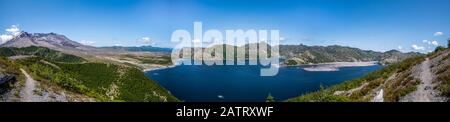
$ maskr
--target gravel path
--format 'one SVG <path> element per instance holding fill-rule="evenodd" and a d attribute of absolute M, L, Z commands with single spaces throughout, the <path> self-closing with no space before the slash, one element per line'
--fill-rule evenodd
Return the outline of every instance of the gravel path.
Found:
<path fill-rule="evenodd" d="M 30 76 L 25 70 L 21 69 L 22 73 L 24 74 L 26 78 L 24 87 L 22 88 L 20 92 L 20 97 L 21 95 L 20 101 L 25 102 L 67 102 L 68 100 L 66 95 L 64 92 L 56 93 L 53 91 L 47 91 L 50 89 L 45 90 L 41 88 L 37 87 L 39 83 Z"/>
<path fill-rule="evenodd" d="M 420 64 L 420 75 L 419 77 L 421 82 L 417 87 L 416 91 L 413 92 L 407 95 L 399 101 L 404 102 L 440 102 L 444 100 L 440 97 L 438 97 L 439 95 L 439 93 L 433 89 L 434 87 L 434 85 L 432 81 L 433 79 L 433 75 L 430 69 L 430 61 L 428 58 Z"/>
<path fill-rule="evenodd" d="M 21 69 L 20 69 L 24 75 L 25 75 L 26 79 L 24 86 L 21 92 L 21 101 L 24 102 L 37 102 L 38 100 L 38 96 L 34 95 L 34 91 L 36 88 L 36 81 L 29 76 L 29 75 L 25 70 Z"/>

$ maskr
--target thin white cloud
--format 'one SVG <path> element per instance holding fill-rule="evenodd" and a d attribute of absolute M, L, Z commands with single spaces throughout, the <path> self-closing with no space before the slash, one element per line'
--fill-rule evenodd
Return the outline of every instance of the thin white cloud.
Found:
<path fill-rule="evenodd" d="M 20 34 L 20 28 L 19 30 L 18 25 L 13 25 L 9 28 L 5 29 L 9 34 L 16 36 Z"/>
<path fill-rule="evenodd" d="M 404 48 L 401 46 L 396 47 L 400 50 L 402 50 Z"/>
<path fill-rule="evenodd" d="M 81 40 L 80 43 L 84 45 L 91 45 L 95 43 L 91 41 Z"/>
<path fill-rule="evenodd" d="M 20 35 L 20 30 L 17 25 L 11 25 L 11 27 L 4 30 L 7 32 L 4 34 L 0 35 L 0 44 L 6 43 L 7 42 L 12 39 L 16 36 Z"/>
<path fill-rule="evenodd" d="M 432 41 L 424 40 L 422 42 L 427 44 L 430 45 L 438 46 L 438 42 L 435 40 Z"/>
<path fill-rule="evenodd" d="M 261 38 L 260 41 L 267 41 L 267 39 L 265 38 Z"/>
<path fill-rule="evenodd" d="M 435 40 L 431 42 L 432 45 L 437 46 L 439 45 L 437 41 Z"/>
<path fill-rule="evenodd" d="M 114 44 L 114 46 L 122 46 L 122 44 Z"/>
<path fill-rule="evenodd" d="M 194 39 L 193 41 L 192 39 L 193 45 L 191 46 L 195 47 L 199 46 L 200 48 L 203 44 L 202 41 L 198 39 Z"/>
<path fill-rule="evenodd" d="M 154 43 L 153 40 L 152 40 L 148 37 L 142 37 L 137 40 L 139 43 L 147 44 L 150 44 Z"/>
<path fill-rule="evenodd" d="M 198 39 L 194 39 L 193 42 L 196 43 L 200 43 L 202 42 Z"/>
<path fill-rule="evenodd" d="M 287 39 L 285 37 L 281 37 L 280 36 L 279 41 L 283 41 Z"/>
<path fill-rule="evenodd" d="M 426 49 L 422 46 L 419 46 L 414 44 L 410 46 L 415 50 L 422 50 Z"/>
<path fill-rule="evenodd" d="M 426 40 L 422 40 L 423 43 L 427 43 L 425 44 L 431 45 L 431 41 Z"/>
<path fill-rule="evenodd" d="M 0 44 L 1 44 L 5 43 L 13 38 L 13 36 L 11 35 L 4 34 L 0 35 Z"/>
<path fill-rule="evenodd" d="M 20 31 L 20 30 L 17 25 L 13 25 L 9 28 L 5 30 L 8 32 L 15 32 Z"/>
<path fill-rule="evenodd" d="M 436 36 L 440 36 L 443 35 L 443 32 L 436 32 L 432 35 Z"/>

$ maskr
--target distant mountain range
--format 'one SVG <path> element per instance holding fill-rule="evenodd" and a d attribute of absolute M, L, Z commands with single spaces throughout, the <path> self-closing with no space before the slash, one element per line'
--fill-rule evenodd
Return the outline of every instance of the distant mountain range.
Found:
<path fill-rule="evenodd" d="M 450 48 L 438 47 L 435 51 L 426 55 L 417 56 L 409 58 L 403 60 L 389 65 L 380 70 L 367 74 L 363 77 L 343 82 L 339 84 L 322 89 L 318 91 L 309 93 L 293 98 L 286 100 L 289 102 L 340 102 L 349 101 L 353 102 L 357 101 L 374 102 L 448 102 L 450 98 Z M 410 56 L 408 55 L 401 54 L 397 51 L 389 51 L 380 55 L 381 59 L 392 60 L 404 58 L 403 56 Z M 448 40 L 448 46 L 450 46 L 450 40 Z"/>
<path fill-rule="evenodd" d="M 35 33 L 21 32 L 18 36 L 7 42 L 1 45 L 1 47 L 19 47 L 17 48 L 34 46 L 41 47 L 45 47 L 56 50 L 65 52 L 66 51 L 92 52 L 98 53 L 107 52 L 124 52 L 128 51 L 135 52 L 171 52 L 172 48 L 165 48 L 149 46 L 131 47 L 116 46 L 108 47 L 95 47 L 87 45 L 84 45 L 75 41 L 73 41 L 66 37 L 66 36 L 54 33 Z"/>
<path fill-rule="evenodd" d="M 65 36 L 54 33 L 33 33 L 21 32 L 19 35 L 14 38 L 3 44 L 1 44 L 1 47 L 15 47 L 19 48 L 26 47 L 34 46 L 41 47 L 45 47 L 56 50 L 61 51 L 71 50 L 72 51 L 99 51 L 99 48 L 94 47 L 81 44 L 77 42 L 73 41 L 69 39 Z"/>
<path fill-rule="evenodd" d="M 150 101 L 154 102 L 179 101 L 179 100 L 158 84 L 145 75 L 142 70 L 147 67 L 157 67 L 169 61 L 158 59 L 165 59 L 164 55 L 149 53 L 132 52 L 113 49 L 101 48 L 84 45 L 69 39 L 65 36 L 53 33 L 34 33 L 20 32 L 22 33 L 7 42 L 0 45 L 0 74 L 5 74 L 0 76 L 0 101 L 31 101 L 35 102 L 58 101 L 134 101 L 139 102 Z M 23 88 L 19 83 L 26 85 Z"/>
<path fill-rule="evenodd" d="M 286 65 L 293 65 L 317 63 L 332 62 L 349 62 L 372 61 L 379 61 L 382 63 L 393 63 L 408 57 L 422 55 L 422 54 L 413 52 L 405 53 L 395 50 L 384 52 L 379 52 L 368 50 L 364 50 L 356 48 L 336 45 L 328 46 L 318 46 L 296 45 L 280 45 L 280 54 Z M 67 53 L 76 55 L 79 54 L 109 54 L 129 52 L 162 52 L 169 53 L 173 50 L 170 48 L 163 48 L 150 46 L 132 47 L 115 46 L 111 47 L 95 47 L 81 44 L 69 39 L 65 36 L 54 33 L 32 33 L 22 32 L 20 35 L 1 45 L 1 47 L 16 47 L 20 48 L 23 47 L 36 46 L 45 47 Z M 248 48 L 247 44 L 244 48 Z M 243 47 L 235 47 L 239 49 Z"/>
<path fill-rule="evenodd" d="M 130 47 L 118 46 L 114 46 L 110 47 L 100 47 L 106 49 L 111 49 L 127 51 L 138 52 L 166 52 L 168 53 L 172 51 L 172 48 L 152 47 L 154 46 L 138 46 L 140 47 L 134 46 Z"/>
<path fill-rule="evenodd" d="M 414 52 L 403 53 L 397 50 L 392 50 L 384 52 L 380 52 L 368 50 L 364 50 L 356 48 L 344 46 L 335 45 L 329 46 L 317 46 L 295 45 L 279 45 L 279 52 L 284 65 L 292 65 L 311 64 L 331 62 L 359 62 L 374 61 L 378 61 L 383 64 L 387 64 L 397 62 L 406 58 L 415 56 L 424 55 L 420 53 Z M 250 46 L 254 46 L 256 44 L 248 44 L 244 46 L 217 45 L 209 47 L 207 47 L 211 49 L 216 48 L 214 49 L 223 48 L 219 46 L 224 46 L 225 56 L 227 51 L 233 50 L 232 46 L 237 49 L 243 49 L 248 50 Z M 202 54 L 194 51 L 201 51 L 207 49 L 207 48 L 198 49 L 190 48 L 183 48 L 183 50 L 187 49 L 191 49 L 192 53 L 197 54 Z M 236 59 L 242 59 L 245 57 L 241 57 L 235 54 Z M 194 59 L 200 59 L 201 57 L 194 55 Z M 268 45 L 268 52 L 272 48 Z M 247 54 L 244 59 L 249 59 Z"/>
<path fill-rule="evenodd" d="M 168 48 L 161 48 L 148 46 L 138 47 L 96 47 L 84 45 L 69 39 L 65 36 L 53 33 L 32 33 L 23 32 L 6 43 L 0 45 L 0 73 L 15 76 L 20 82 L 35 82 L 39 84 L 48 84 L 45 89 L 52 89 L 49 87 L 56 87 L 56 91 L 48 91 L 33 87 L 29 90 L 13 86 L 18 91 L 11 92 L 5 95 L 13 98 L 12 102 L 17 97 L 17 101 L 28 101 L 27 98 L 34 98 L 34 96 L 15 96 L 14 94 L 24 92 L 29 95 L 34 94 L 26 92 L 36 90 L 45 94 L 63 93 L 67 95 L 62 97 L 70 98 L 61 101 L 71 101 L 73 97 L 75 101 L 124 101 L 179 101 L 171 93 L 149 78 L 145 76 L 141 69 L 147 65 L 155 66 L 157 62 L 170 62 L 169 53 L 147 53 L 151 52 L 170 52 Z M 336 86 L 288 100 L 289 101 L 421 101 L 424 95 L 431 101 L 448 101 L 450 81 L 449 76 L 450 52 L 449 48 L 441 48 L 430 54 L 411 53 L 405 53 L 395 50 L 384 52 L 379 52 L 337 45 L 327 46 L 279 45 L 280 53 L 285 65 L 294 65 L 314 63 L 337 62 L 378 61 L 382 63 L 392 63 L 382 70 L 374 72 L 362 78 L 352 80 Z M 251 44 L 244 46 L 233 46 L 237 48 L 248 48 Z M 45 98 L 44 102 L 55 98 Z M 91 55 L 85 57 L 78 55 Z M 32 73 L 31 78 L 27 72 Z M 215 47 L 225 45 L 216 45 Z"/>
<path fill-rule="evenodd" d="M 378 61 L 381 63 L 393 63 L 404 59 L 408 57 L 423 55 L 423 54 L 415 52 L 402 53 L 402 52 L 396 50 L 392 50 L 385 52 L 379 52 L 368 50 L 364 50 L 356 48 L 336 45 L 328 46 L 317 46 L 295 45 L 280 45 L 280 54 L 286 61 L 284 62 L 288 65 L 307 64 L 313 63 L 334 62 L 350 62 L 373 61 Z"/>

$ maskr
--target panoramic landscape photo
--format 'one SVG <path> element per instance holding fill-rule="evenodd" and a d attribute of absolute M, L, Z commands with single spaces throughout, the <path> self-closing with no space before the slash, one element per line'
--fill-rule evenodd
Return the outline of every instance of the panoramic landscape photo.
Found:
<path fill-rule="evenodd" d="M 450 95 L 450 1 L 446 0 L 247 0 L 61 0 L 0 0 L 0 102 L 448 102 Z"/>

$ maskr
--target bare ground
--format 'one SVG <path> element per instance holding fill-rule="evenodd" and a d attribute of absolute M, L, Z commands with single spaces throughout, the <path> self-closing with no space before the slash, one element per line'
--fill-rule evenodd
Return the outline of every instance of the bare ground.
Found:
<path fill-rule="evenodd" d="M 413 92 L 400 99 L 400 102 L 444 102 L 445 100 L 445 98 L 439 96 L 439 92 L 435 90 L 434 89 L 434 88 L 436 84 L 433 84 L 433 78 L 435 77 L 433 73 L 431 72 L 430 67 L 430 61 L 428 58 L 420 64 L 420 70 L 416 70 L 419 71 L 419 76 L 418 76 L 421 82 L 417 87 L 416 91 Z"/>
<path fill-rule="evenodd" d="M 40 83 L 32 78 L 25 70 L 21 69 L 20 69 L 26 78 L 25 80 L 25 84 L 24 85 L 20 91 L 20 101 L 25 102 L 68 102 L 66 94 L 64 92 L 59 94 L 46 90 L 43 89 L 38 87 L 40 84 Z"/>

